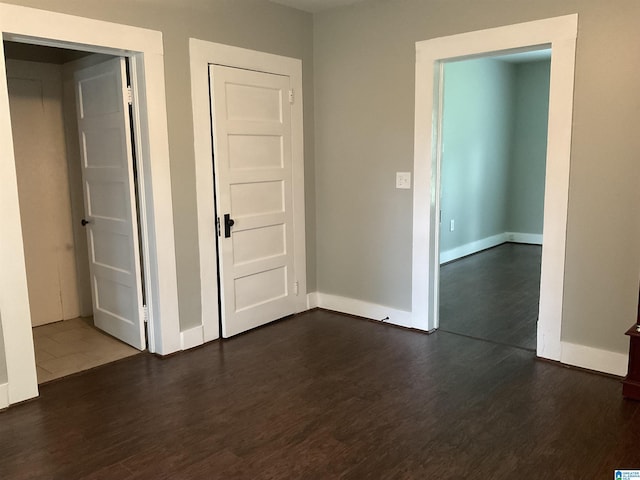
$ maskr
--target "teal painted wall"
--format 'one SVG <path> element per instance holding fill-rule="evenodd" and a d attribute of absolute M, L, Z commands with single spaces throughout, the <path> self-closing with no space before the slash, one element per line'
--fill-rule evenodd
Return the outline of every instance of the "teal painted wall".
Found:
<path fill-rule="evenodd" d="M 478 59 L 445 64 L 443 131 L 442 139 L 443 151 L 441 162 L 441 203 L 442 219 L 440 241 L 441 252 L 469 243 L 504 232 L 508 216 L 507 201 L 514 110 L 513 105 L 515 71 L 512 65 L 492 59 Z M 450 220 L 455 220 L 455 230 L 450 232 Z"/>
<path fill-rule="evenodd" d="M 443 151 L 441 167 L 441 201 L 442 217 L 440 250 L 444 251 L 506 232 L 542 234 L 549 80 L 549 61 L 513 64 L 493 59 L 477 59 L 448 63 L 445 67 L 443 130 Z M 455 231 L 450 231 L 450 220 L 455 220 Z"/>
<path fill-rule="evenodd" d="M 516 85 L 514 102 L 515 106 L 514 133 L 512 144 L 512 157 L 509 192 L 510 205 L 507 222 L 507 231 L 526 233 L 543 233 L 543 218 L 548 118 L 550 70 L 550 61 L 515 64 L 515 79 Z"/>

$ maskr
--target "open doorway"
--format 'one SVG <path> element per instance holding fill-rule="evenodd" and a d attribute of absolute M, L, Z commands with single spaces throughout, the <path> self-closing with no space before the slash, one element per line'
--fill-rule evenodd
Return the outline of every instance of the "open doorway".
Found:
<path fill-rule="evenodd" d="M 442 77 L 444 64 L 451 60 L 476 58 L 493 54 L 508 54 L 550 47 L 552 52 L 549 94 L 549 107 L 544 202 L 544 239 L 542 253 L 539 311 L 537 329 L 536 353 L 539 357 L 563 361 L 563 344 L 561 340 L 568 201 L 576 37 L 577 39 L 577 14 L 558 17 L 493 28 L 416 42 L 415 124 L 414 167 L 412 289 L 412 315 L 417 328 L 429 331 L 439 328 L 439 244 L 440 234 L 440 155 L 442 104 Z"/>
<path fill-rule="evenodd" d="M 443 100 L 440 183 L 440 280 L 439 317 L 441 330 L 535 351 L 539 296 L 544 213 L 544 201 L 550 68 L 551 50 L 543 49 L 520 53 L 445 62 L 443 76 Z"/>
<path fill-rule="evenodd" d="M 93 240 L 92 232 L 86 232 L 88 214 L 85 208 L 76 104 L 76 84 L 74 74 L 90 66 L 99 65 L 117 57 L 106 55 L 5 41 L 4 46 L 20 211 L 38 383 L 42 383 L 140 352 L 93 326 L 94 302 L 91 295 L 96 287 L 90 271 L 87 235 Z M 118 249 L 112 245 L 107 248 L 115 253 Z"/>

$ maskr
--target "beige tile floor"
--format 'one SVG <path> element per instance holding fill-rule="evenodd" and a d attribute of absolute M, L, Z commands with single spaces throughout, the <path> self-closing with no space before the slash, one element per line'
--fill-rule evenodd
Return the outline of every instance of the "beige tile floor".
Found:
<path fill-rule="evenodd" d="M 87 317 L 62 321 L 33 328 L 38 384 L 43 383 L 139 353 L 139 351 L 106 334 L 94 327 L 92 317 Z"/>

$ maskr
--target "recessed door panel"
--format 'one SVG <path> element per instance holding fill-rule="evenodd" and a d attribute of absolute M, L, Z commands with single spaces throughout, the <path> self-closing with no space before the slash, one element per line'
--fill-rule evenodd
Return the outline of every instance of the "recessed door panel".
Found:
<path fill-rule="evenodd" d="M 271 87 L 264 85 L 251 85 L 243 84 L 241 80 L 232 80 L 225 83 L 225 89 L 227 120 L 239 120 L 261 122 L 270 122 L 281 123 L 283 106 L 282 97 L 282 90 L 277 86 Z"/>
<path fill-rule="evenodd" d="M 96 303 L 94 308 L 98 312 L 117 318 L 119 322 L 133 325 L 136 310 L 136 306 L 133 298 L 129 293 L 130 289 L 130 285 L 117 282 L 105 276 L 94 276 L 95 286 Z"/>
<path fill-rule="evenodd" d="M 84 154 L 85 166 L 91 168 L 112 168 L 117 160 L 124 162 L 118 166 L 126 167 L 127 156 L 121 153 L 127 148 L 126 141 L 122 136 L 121 126 L 101 128 L 99 124 L 96 128 L 82 132 L 82 149 Z M 89 156 L 86 152 L 90 152 Z"/>
<path fill-rule="evenodd" d="M 234 257 L 234 264 L 236 265 L 276 256 L 286 254 L 286 243 L 285 226 L 280 224 L 238 231 L 234 233 L 232 238 Z"/>
<path fill-rule="evenodd" d="M 127 194 L 128 192 L 128 184 L 121 182 L 108 182 L 96 180 L 86 184 L 87 205 L 88 207 L 86 211 L 87 215 L 92 217 L 127 222 L 130 216 Z"/>
<path fill-rule="evenodd" d="M 127 235 L 108 231 L 102 231 L 95 233 L 91 232 L 93 248 L 92 252 L 94 256 L 93 261 L 98 264 L 124 272 L 129 273 L 134 271 L 132 253 L 130 250 L 130 243 Z"/>
<path fill-rule="evenodd" d="M 237 218 L 246 216 L 259 215 L 267 213 L 283 212 L 285 207 L 285 201 L 284 182 L 280 180 L 266 182 L 242 183 L 230 186 L 230 193 L 231 197 L 230 201 L 234 216 Z"/>
<path fill-rule="evenodd" d="M 238 312 L 286 297 L 287 293 L 287 276 L 285 266 L 271 270 L 263 271 L 235 279 L 234 281 L 235 297 L 236 301 L 235 310 Z"/>
<path fill-rule="evenodd" d="M 102 70 L 99 75 L 84 77 L 77 77 L 78 103 L 78 112 L 81 119 L 85 121 L 91 118 L 97 118 L 102 119 L 106 115 L 114 113 L 117 114 L 121 111 L 120 103 L 122 98 L 120 72 L 115 69 L 110 71 Z"/>
<path fill-rule="evenodd" d="M 247 135 L 229 135 L 228 140 L 229 156 L 229 168 L 238 170 L 249 169 L 272 168 L 282 168 L 284 161 L 284 154 L 282 142 L 282 137 L 278 135 Z"/>

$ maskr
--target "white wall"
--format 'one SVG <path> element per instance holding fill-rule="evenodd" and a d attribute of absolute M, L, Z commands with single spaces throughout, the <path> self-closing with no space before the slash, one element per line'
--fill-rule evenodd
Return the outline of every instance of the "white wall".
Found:
<path fill-rule="evenodd" d="M 64 126 L 62 111 L 62 68 L 55 64 L 7 60 L 7 70 L 20 208 L 32 325 L 34 326 L 77 317 L 80 313 L 80 304 L 76 271 L 76 256 L 72 222 Z"/>

